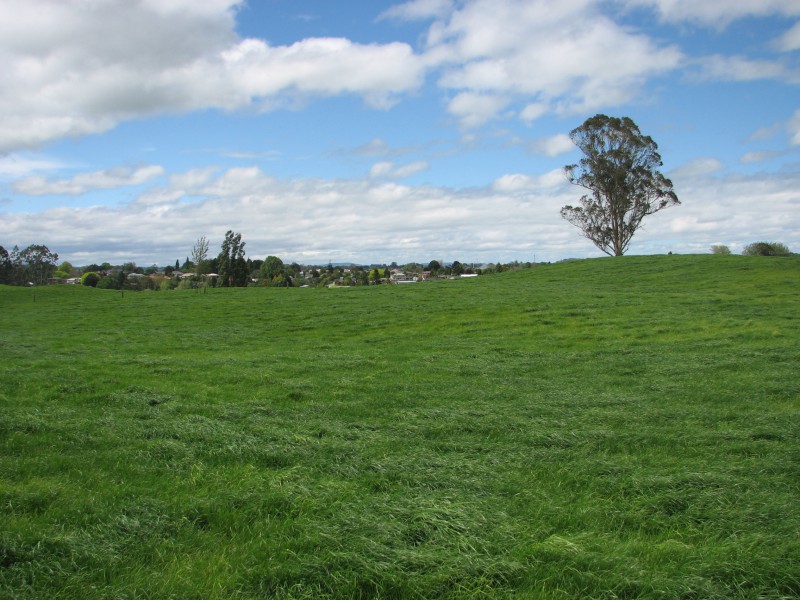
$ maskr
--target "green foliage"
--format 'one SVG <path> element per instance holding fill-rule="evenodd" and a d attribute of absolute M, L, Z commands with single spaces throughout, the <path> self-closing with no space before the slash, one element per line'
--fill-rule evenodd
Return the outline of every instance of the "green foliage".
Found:
<path fill-rule="evenodd" d="M 2 246 L 0 246 L 0 284 L 13 284 L 13 275 L 14 269 L 9 252 Z"/>
<path fill-rule="evenodd" d="M 800 596 L 797 487 L 800 410 L 796 372 L 800 354 L 800 259 L 770 260 L 739 256 L 723 260 L 706 256 L 628 257 L 568 262 L 461 281 L 329 290 L 249 288 L 161 293 L 100 293 L 81 286 L 0 287 L 0 399 L 0 598 L 630 598 L 795 598 Z"/>
<path fill-rule="evenodd" d="M 248 280 L 248 273 L 244 250 L 245 244 L 241 239 L 241 234 L 228 230 L 222 245 L 221 251 L 217 258 L 219 279 L 221 287 L 243 287 L 247 286 Z"/>
<path fill-rule="evenodd" d="M 778 242 L 755 242 L 745 246 L 742 252 L 743 255 L 754 256 L 787 256 L 791 255 L 791 252 L 785 244 Z"/>
<path fill-rule="evenodd" d="M 87 272 L 82 275 L 81 280 L 81 284 L 85 286 L 93 287 L 97 287 L 101 280 L 101 276 L 95 272 Z"/>
<path fill-rule="evenodd" d="M 716 244 L 711 246 L 711 250 L 712 254 L 717 255 L 730 255 L 731 251 L 729 247 L 725 245 L 720 244 Z"/>
<path fill-rule="evenodd" d="M 121 289 L 121 284 L 119 278 L 116 276 L 106 276 L 101 278 L 98 282 L 96 286 L 99 289 Z"/>
<path fill-rule="evenodd" d="M 32 244 L 15 255 L 16 268 L 19 273 L 17 283 L 33 283 L 36 285 L 44 285 L 56 269 L 56 263 L 58 259 L 58 254 L 50 251 L 47 246 L 39 244 Z"/>
<path fill-rule="evenodd" d="M 263 262 L 260 267 L 260 276 L 268 281 L 271 281 L 275 278 L 284 274 L 284 263 L 280 258 L 270 255 Z"/>
<path fill-rule="evenodd" d="M 284 274 L 281 274 L 274 277 L 270 280 L 268 280 L 269 287 L 292 287 L 292 279 Z"/>
<path fill-rule="evenodd" d="M 584 155 L 579 164 L 565 165 L 565 171 L 570 182 L 590 191 L 580 199 L 580 206 L 566 206 L 561 209 L 561 217 L 580 229 L 583 235 L 605 253 L 612 256 L 623 255 L 644 218 L 670 206 L 680 204 L 671 181 L 658 170 L 663 165 L 656 143 L 648 136 L 644 136 L 630 118 L 617 118 L 599 114 L 588 119 L 579 127 L 570 132 L 570 137 Z"/>
<path fill-rule="evenodd" d="M 177 284 L 177 289 L 185 290 L 194 289 L 198 288 L 199 284 L 195 278 L 191 277 L 189 278 L 182 278 Z"/>
<path fill-rule="evenodd" d="M 199 275 L 208 272 L 203 268 L 208 266 L 207 259 L 209 248 L 209 241 L 202 235 L 196 242 L 192 250 L 192 262 L 194 266 L 195 274 Z"/>

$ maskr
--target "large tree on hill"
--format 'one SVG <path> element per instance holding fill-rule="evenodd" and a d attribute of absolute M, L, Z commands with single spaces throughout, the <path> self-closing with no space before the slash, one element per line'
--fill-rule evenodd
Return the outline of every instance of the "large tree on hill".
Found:
<path fill-rule="evenodd" d="M 218 256 L 218 272 L 221 285 L 227 287 L 244 287 L 247 285 L 248 273 L 244 249 L 245 243 L 241 239 L 241 234 L 232 232 L 230 229 L 225 235 L 220 254 Z"/>
<path fill-rule="evenodd" d="M 670 206 L 680 204 L 671 181 L 658 170 L 663 165 L 656 143 L 648 136 L 644 136 L 630 117 L 617 118 L 599 114 L 588 119 L 579 127 L 570 132 L 570 137 L 584 155 L 579 164 L 565 165 L 565 172 L 570 182 L 589 191 L 580 200 L 580 206 L 563 206 L 561 216 L 582 231 L 583 235 L 609 256 L 622 256 L 645 217 Z"/>

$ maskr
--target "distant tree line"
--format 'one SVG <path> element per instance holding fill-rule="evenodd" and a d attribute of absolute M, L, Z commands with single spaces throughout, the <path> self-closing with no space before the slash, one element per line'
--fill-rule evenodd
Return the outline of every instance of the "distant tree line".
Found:
<path fill-rule="evenodd" d="M 11 285 L 45 285 L 56 270 L 58 258 L 58 254 L 51 251 L 46 245 L 32 244 L 21 250 L 15 245 L 10 252 L 0 245 L 0 283 Z"/>
<path fill-rule="evenodd" d="M 749 243 L 742 249 L 742 254 L 748 256 L 792 256 L 795 254 L 790 251 L 787 245 L 780 242 L 762 242 Z M 728 246 L 720 244 L 711 245 L 711 250 L 712 254 L 721 255 L 728 255 L 733 254 Z"/>
<path fill-rule="evenodd" d="M 177 259 L 174 264 L 161 268 L 154 264 L 144 268 L 131 261 L 115 266 L 107 262 L 76 267 L 66 261 L 58 263 L 59 255 L 43 244 L 32 244 L 21 250 L 16 245 L 10 252 L 0 245 L 0 285 L 44 285 L 48 283 L 79 282 L 83 285 L 106 289 L 131 290 L 167 290 L 179 288 L 266 286 L 271 287 L 315 287 L 383 285 L 397 280 L 392 276 L 399 275 L 408 279 L 436 279 L 475 274 L 482 275 L 534 267 L 536 263 L 515 261 L 507 263 L 498 262 L 478 265 L 453 261 L 447 264 L 435 259 L 426 265 L 419 263 L 367 265 L 301 265 L 295 262 L 288 264 L 272 254 L 263 260 L 246 258 L 245 247 L 241 234 L 228 231 L 216 256 L 209 258 L 209 242 L 204 236 L 199 239 L 183 262 Z M 787 256 L 794 255 L 785 244 L 777 242 L 755 242 L 744 247 L 742 255 Z M 710 248 L 713 254 L 732 254 L 727 246 L 716 244 Z"/>

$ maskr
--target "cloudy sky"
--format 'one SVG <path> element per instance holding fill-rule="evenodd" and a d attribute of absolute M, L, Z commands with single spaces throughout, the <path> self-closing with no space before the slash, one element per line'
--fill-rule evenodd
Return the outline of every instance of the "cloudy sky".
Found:
<path fill-rule="evenodd" d="M 596 113 L 631 117 L 657 144 L 682 205 L 651 216 L 630 246 L 629 254 L 708 252 L 712 243 L 726 244 L 736 253 L 749 241 L 779 241 L 800 252 L 800 1 L 789 0 L 411 0 L 0 0 L 0 246 L 43 244 L 77 265 L 99 262 L 169 265 L 188 256 L 197 238 L 207 236 L 215 254 L 227 229 L 242 233 L 248 257 L 276 256 L 301 263 L 553 260 L 603 255 L 559 216 L 560 207 L 578 200 L 581 190 L 565 182 L 562 167 L 581 158 L 566 134 Z"/>

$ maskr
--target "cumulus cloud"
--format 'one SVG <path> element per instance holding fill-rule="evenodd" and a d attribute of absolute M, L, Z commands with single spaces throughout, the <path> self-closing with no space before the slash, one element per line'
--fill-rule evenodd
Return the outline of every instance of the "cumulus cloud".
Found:
<path fill-rule="evenodd" d="M 195 174 L 169 178 L 170 185 L 156 192 L 148 192 L 129 205 L 113 207 L 65 207 L 32 214 L 16 212 L 3 214 L 0 224 L 0 238 L 9 243 L 44 240 L 63 256 L 89 262 L 108 260 L 133 260 L 141 264 L 167 264 L 188 253 L 197 237 L 204 235 L 219 244 L 227 228 L 242 232 L 250 257 L 262 257 L 272 253 L 286 259 L 323 263 L 328 261 L 421 260 L 436 256 L 462 260 L 529 259 L 534 253 L 543 258 L 548 251 L 554 259 L 576 239 L 557 219 L 558 195 L 532 191 L 521 196 L 490 189 L 454 189 L 432 186 L 408 186 L 382 180 L 275 179 L 257 168 L 222 170 L 203 183 L 200 177 L 190 193 L 170 186 L 195 179 Z M 171 234 L 154 240 L 151 232 L 168 230 Z M 530 233 L 533 229 L 543 236 L 534 241 Z"/>
<path fill-rule="evenodd" d="M 79 263 L 135 261 L 140 264 L 169 264 L 187 255 L 198 237 L 205 235 L 216 247 L 229 228 L 242 233 L 250 258 L 261 258 L 273 253 L 287 260 L 325 264 L 328 260 L 357 262 L 429 260 L 434 257 L 465 261 L 514 260 L 543 260 L 602 255 L 597 249 L 559 216 L 560 207 L 574 202 L 581 192 L 565 182 L 560 169 L 538 174 L 510 174 L 499 178 L 488 188 L 455 188 L 403 185 L 383 180 L 278 179 L 255 167 L 210 171 L 190 171 L 168 177 L 164 188 L 146 192 L 131 204 L 112 207 L 63 207 L 35 213 L 7 212 L 0 219 L 0 239 L 10 245 L 43 242 L 69 260 Z M 703 164 L 694 165 L 693 174 L 671 173 L 683 205 L 651 216 L 634 239 L 631 253 L 707 251 L 712 242 L 724 243 L 734 249 L 757 239 L 775 239 L 799 249 L 800 174 L 721 175 L 712 158 Z M 169 236 L 153 236 L 157 231 L 169 231 Z"/>
<path fill-rule="evenodd" d="M 171 0 L 128 2 L 122 0 L 82 3 L 53 0 L 30 0 L 22 2 L 0 4 L 0 60 L 4 66 L 0 81 L 0 152 L 35 146 L 55 139 L 104 132 L 123 120 L 160 113 L 210 108 L 232 110 L 252 106 L 266 110 L 308 97 L 350 94 L 361 95 L 371 107 L 386 108 L 396 101 L 396 96 L 416 89 L 422 81 L 425 67 L 406 43 L 358 44 L 342 38 L 311 38 L 286 46 L 272 46 L 261 40 L 239 38 L 235 32 L 235 10 L 241 2 L 234 0 L 193 1 Z"/>
<path fill-rule="evenodd" d="M 15 182 L 12 187 L 16 192 L 30 196 L 51 195 L 79 195 L 93 190 L 110 189 L 125 186 L 139 185 L 164 174 L 164 169 L 157 165 L 145 165 L 137 168 L 121 167 L 80 174 L 70 179 L 49 179 L 43 176 L 35 175 Z"/>
<path fill-rule="evenodd" d="M 361 96 L 369 107 L 384 110 L 420 88 L 431 73 L 448 99 L 446 107 L 464 129 L 477 128 L 512 111 L 528 124 L 548 113 L 572 114 L 615 106 L 635 98 L 646 81 L 687 65 L 690 61 L 677 46 L 666 45 L 612 18 L 619 5 L 590 0 L 535 2 L 528 0 L 411 0 L 386 10 L 379 19 L 432 20 L 419 52 L 406 42 L 359 43 L 340 37 L 307 38 L 288 45 L 272 45 L 263 39 L 242 39 L 236 32 L 236 12 L 244 0 L 162 0 L 83 2 L 76 0 L 30 0 L 0 4 L 0 153 L 36 147 L 53 140 L 105 132 L 124 120 L 159 114 L 213 108 L 223 110 L 255 109 L 263 111 L 296 106 L 315 98 L 347 94 Z M 710 24 L 749 15 L 781 14 L 787 16 L 800 14 L 796 0 L 745 0 L 731 4 L 682 0 L 620 0 L 625 7 L 646 6 L 671 22 L 691 20 Z M 800 81 L 798 71 L 780 62 L 713 55 L 701 61 L 701 77 L 736 80 L 767 78 Z M 797 25 L 776 42 L 784 52 L 798 48 Z"/>
<path fill-rule="evenodd" d="M 387 107 L 393 103 L 395 94 L 411 91 L 420 85 L 424 72 L 421 63 L 407 44 L 398 42 L 381 45 L 375 44 L 361 45 L 342 38 L 312 38 L 297 42 L 289 46 L 273 47 L 260 40 L 246 39 L 223 53 L 224 72 L 235 90 L 241 94 L 241 98 L 234 99 L 235 104 L 244 104 L 253 98 L 272 97 L 284 92 L 327 96 L 348 93 L 361 94 L 373 107 Z"/>
<path fill-rule="evenodd" d="M 519 114 L 524 121 L 531 121 L 551 108 L 561 113 L 572 113 L 619 103 L 633 97 L 648 78 L 670 71 L 681 65 L 684 58 L 678 48 L 662 46 L 647 37 L 620 26 L 602 13 L 600 4 L 589 0 L 566 0 L 558 3 L 532 2 L 524 0 L 471 0 L 462 4 L 445 18 L 438 19 L 429 29 L 425 54 L 427 60 L 440 66 L 439 86 L 459 93 L 449 107 L 465 125 L 478 126 L 499 113 L 500 98 L 505 106 L 511 98 L 528 102 Z M 538 98 L 537 102 L 530 103 L 529 98 Z"/>

